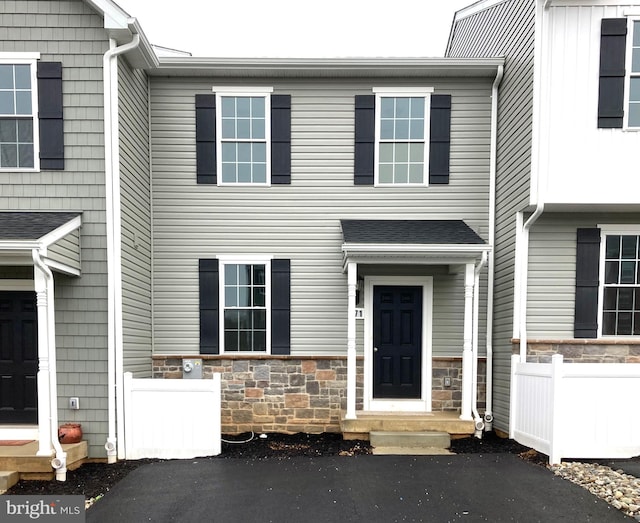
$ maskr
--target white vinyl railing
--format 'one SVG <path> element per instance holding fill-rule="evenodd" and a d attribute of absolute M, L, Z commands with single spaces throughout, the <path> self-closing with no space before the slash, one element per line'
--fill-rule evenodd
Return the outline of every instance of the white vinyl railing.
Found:
<path fill-rule="evenodd" d="M 520 362 L 519 356 L 513 355 L 511 365 L 511 390 L 510 437 L 521 443 L 549 456 L 549 463 L 558 463 L 565 458 L 629 458 L 640 454 L 640 418 L 637 414 L 637 402 L 640 397 L 640 364 L 624 363 L 573 363 L 565 364 L 561 355 L 554 355 L 550 364 Z"/>
<path fill-rule="evenodd" d="M 212 379 L 134 379 L 128 371 L 124 378 L 125 438 L 125 459 L 157 458 L 168 459 L 187 459 L 202 456 L 218 455 L 221 451 L 221 403 L 220 374 L 214 374 Z"/>

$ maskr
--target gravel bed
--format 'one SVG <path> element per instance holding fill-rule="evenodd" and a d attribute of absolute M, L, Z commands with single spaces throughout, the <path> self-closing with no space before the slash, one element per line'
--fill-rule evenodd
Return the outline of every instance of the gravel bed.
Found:
<path fill-rule="evenodd" d="M 594 495 L 604 500 L 627 515 L 640 521 L 640 479 L 625 473 L 622 469 L 614 470 L 607 466 L 589 462 L 564 462 L 549 467 L 554 473 L 586 489 Z"/>

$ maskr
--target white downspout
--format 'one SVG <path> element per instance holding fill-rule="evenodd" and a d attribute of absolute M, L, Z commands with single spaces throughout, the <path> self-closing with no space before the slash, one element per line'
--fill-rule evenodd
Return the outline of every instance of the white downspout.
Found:
<path fill-rule="evenodd" d="M 53 275 L 49 267 L 45 264 L 40 255 L 38 249 L 32 249 L 32 258 L 36 267 L 41 271 L 45 278 L 46 282 L 47 308 L 47 333 L 49 380 L 49 397 L 50 401 L 49 410 L 51 441 L 55 451 L 55 456 L 51 462 L 52 467 L 56 470 L 56 479 L 59 481 L 66 481 L 66 471 L 67 473 L 66 460 L 67 454 L 63 450 L 58 438 L 58 411 L 57 376 L 55 332 L 54 282 Z"/>
<path fill-rule="evenodd" d="M 477 409 L 477 390 L 478 382 L 477 378 L 478 364 L 479 328 L 479 305 L 480 283 L 480 273 L 487 261 L 487 251 L 483 251 L 481 262 L 476 266 L 474 276 L 473 330 L 472 349 L 472 408 L 475 430 L 475 436 L 481 438 L 484 427 L 484 423 Z"/>
<path fill-rule="evenodd" d="M 487 295 L 486 330 L 486 376 L 485 380 L 486 398 L 486 403 L 484 416 L 485 430 L 491 431 L 493 419 L 492 407 L 493 347 L 493 313 L 494 293 L 495 259 L 496 199 L 497 147 L 498 108 L 499 94 L 499 87 L 504 74 L 504 67 L 500 64 L 492 86 L 491 109 L 490 154 L 490 178 L 489 201 L 489 225 L 488 230 L 490 250 L 488 256 Z"/>
<path fill-rule="evenodd" d="M 103 56 L 104 126 L 106 206 L 107 248 L 108 292 L 108 437 L 105 446 L 109 464 L 117 461 L 118 451 L 116 433 L 116 415 L 118 432 L 123 430 L 122 394 L 117 393 L 122 390 L 122 302 L 121 261 L 121 229 L 119 163 L 118 76 L 117 61 L 118 56 L 137 47 L 140 42 L 140 34 L 134 34 L 132 41 L 118 48 L 114 39 L 110 39 L 110 48 Z M 124 450 L 120 454 L 124 458 Z"/>

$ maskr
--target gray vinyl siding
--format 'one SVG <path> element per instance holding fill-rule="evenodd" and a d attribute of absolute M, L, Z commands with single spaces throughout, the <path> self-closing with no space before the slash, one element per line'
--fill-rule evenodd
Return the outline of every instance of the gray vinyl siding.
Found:
<path fill-rule="evenodd" d="M 79 231 L 74 231 L 48 248 L 48 257 L 60 263 L 67 265 L 72 268 L 79 270 L 81 269 L 80 251 L 80 235 Z"/>
<path fill-rule="evenodd" d="M 450 79 L 401 79 L 383 82 L 313 80 L 276 82 L 273 93 L 291 94 L 292 128 L 292 185 L 265 187 L 221 187 L 196 184 L 195 161 L 195 122 L 194 99 L 196 93 L 211 93 L 212 85 L 221 85 L 220 80 L 194 79 L 151 78 L 153 185 L 154 352 L 160 354 L 197 354 L 199 349 L 198 260 L 224 254 L 266 254 L 291 259 L 291 320 L 292 355 L 342 355 L 346 353 L 347 311 L 346 275 L 342 272 L 341 218 L 463 219 L 485 239 L 487 231 L 489 147 L 490 137 L 490 80 Z M 371 87 L 384 85 L 406 86 L 411 85 L 434 86 L 436 93 L 452 93 L 451 183 L 423 188 L 388 188 L 354 185 L 354 95 L 371 93 Z M 435 285 L 438 319 L 437 351 L 442 354 L 461 354 L 464 290 L 457 276 L 446 275 Z M 272 85 L 271 81 L 256 81 L 254 85 Z M 234 85 L 246 85 L 246 80 L 239 81 Z"/>
<path fill-rule="evenodd" d="M 148 96 L 147 74 L 138 70 L 132 70 L 124 60 L 120 60 L 119 75 L 120 110 L 119 114 L 120 130 L 120 165 L 122 220 L 122 275 L 123 297 L 123 364 L 125 372 L 133 372 L 135 377 L 151 377 L 152 332 L 151 327 L 151 213 Z"/>
<path fill-rule="evenodd" d="M 557 340 L 574 339 L 575 280 L 576 270 L 576 237 L 578 228 L 594 228 L 604 224 L 640 224 L 640 214 L 615 213 L 599 214 L 574 214 L 549 213 L 543 215 L 531 230 L 528 283 L 528 335 L 530 339 Z"/>
<path fill-rule="evenodd" d="M 463 19 L 454 26 L 452 38 L 446 57 L 505 57 L 504 76 L 499 89 L 497 163 L 495 273 L 495 285 L 493 330 L 494 370 L 493 410 L 496 427 L 508 432 L 510 385 L 510 358 L 512 351 L 515 248 L 516 212 L 526 209 L 529 203 L 531 161 L 535 12 L 535 2 L 531 0 L 508 0 Z"/>
<path fill-rule="evenodd" d="M 19 172 L 0 172 L 0 210 L 82 211 L 81 245 L 82 277 L 55 275 L 56 339 L 60 422 L 73 421 L 82 423 L 91 456 L 105 457 L 104 444 L 107 432 L 107 268 L 106 263 L 102 73 L 102 55 L 108 48 L 108 39 L 102 27 L 102 18 L 80 1 L 0 1 L 0 52 L 41 52 L 41 61 L 62 61 L 63 83 L 65 171 Z M 81 410 L 72 412 L 67 409 L 68 396 L 80 397 Z"/>

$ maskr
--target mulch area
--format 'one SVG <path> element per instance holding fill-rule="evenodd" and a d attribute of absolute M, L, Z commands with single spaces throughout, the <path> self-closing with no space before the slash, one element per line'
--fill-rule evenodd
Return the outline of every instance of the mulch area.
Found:
<path fill-rule="evenodd" d="M 298 457 L 342 456 L 349 457 L 370 454 L 371 448 L 368 441 L 354 440 L 343 440 L 341 434 L 333 434 L 329 433 L 314 435 L 300 433 L 292 435 L 278 434 L 268 434 L 265 438 L 248 434 L 224 437 L 221 455 L 205 459 L 242 459 L 247 460 L 286 459 Z M 162 460 L 152 459 L 122 461 L 109 465 L 102 463 L 86 463 L 76 470 L 67 472 L 67 482 L 49 481 L 21 481 L 6 492 L 10 495 L 84 495 L 87 499 L 98 498 L 106 493 L 129 473 L 140 466 Z M 489 431 L 480 439 L 473 437 L 452 440 L 451 451 L 457 454 L 472 453 L 507 453 L 518 454 L 524 459 L 544 466 L 547 462 L 547 457 L 519 444 L 512 440 L 501 438 Z"/>

